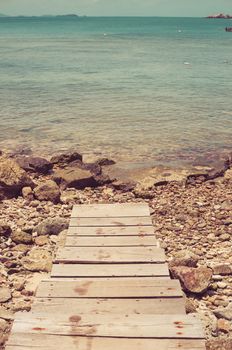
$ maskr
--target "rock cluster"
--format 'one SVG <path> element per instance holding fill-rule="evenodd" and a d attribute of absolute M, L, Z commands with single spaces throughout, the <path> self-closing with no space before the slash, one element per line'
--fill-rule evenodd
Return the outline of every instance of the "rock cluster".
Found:
<path fill-rule="evenodd" d="M 198 313 L 204 323 L 208 341 L 207 350 L 231 350 L 232 324 L 232 253 L 231 249 L 232 231 L 232 178 L 231 161 L 224 163 L 222 171 L 216 170 L 214 175 L 200 176 L 194 175 L 169 182 L 159 180 L 159 185 L 140 186 L 133 185 L 128 187 L 128 183 L 121 181 L 109 176 L 108 168 L 113 162 L 103 159 L 91 164 L 85 164 L 80 153 L 74 152 L 53 157 L 50 161 L 22 154 L 9 158 L 0 155 L 0 211 L 1 215 L 0 226 L 0 350 L 7 337 L 15 312 L 30 310 L 33 297 L 40 280 L 46 277 L 51 268 L 52 260 L 58 246 L 63 244 L 67 230 L 71 209 L 74 204 L 91 203 L 137 202 L 147 201 L 151 207 L 155 232 L 167 254 L 172 276 L 179 279 L 186 295 L 186 312 Z"/>

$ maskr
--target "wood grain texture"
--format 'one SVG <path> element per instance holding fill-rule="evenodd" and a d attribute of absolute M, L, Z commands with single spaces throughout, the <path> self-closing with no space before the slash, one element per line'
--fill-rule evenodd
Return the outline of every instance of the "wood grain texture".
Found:
<path fill-rule="evenodd" d="M 132 277 L 169 277 L 169 272 L 167 263 L 162 263 L 160 264 L 103 264 L 99 266 L 99 264 L 53 264 L 51 273 L 51 277 Z"/>
<path fill-rule="evenodd" d="M 119 203 L 115 204 L 103 204 L 81 205 L 74 205 L 72 212 L 71 217 L 80 218 L 87 218 L 112 217 L 110 218 L 117 217 L 128 217 L 132 216 L 133 217 L 150 216 L 150 212 L 148 204 L 142 203 Z"/>
<path fill-rule="evenodd" d="M 94 247 L 65 247 L 58 250 L 55 260 L 56 263 L 100 263 L 98 264 L 107 263 L 162 263 L 166 261 L 164 250 L 158 247 L 100 247 L 102 248 Z"/>
<path fill-rule="evenodd" d="M 46 297 L 49 298 L 139 298 L 170 297 L 181 297 L 183 293 L 180 287 L 179 281 L 175 280 L 166 279 L 136 278 L 95 278 L 91 279 L 85 279 L 71 280 L 59 279 L 45 280 L 40 283 L 36 295 L 37 297 L 42 298 Z"/>
<path fill-rule="evenodd" d="M 105 218 L 71 218 L 70 221 L 70 227 L 92 227 L 113 226 L 117 227 L 132 226 L 152 226 L 152 222 L 151 217 L 129 217 L 111 218 L 107 218 L 103 217 Z"/>
<path fill-rule="evenodd" d="M 152 236 L 155 238 L 153 226 L 110 226 L 112 227 L 108 226 L 102 227 L 104 226 L 100 226 L 96 227 L 69 227 L 67 235 L 70 236 L 103 236 L 103 237 L 108 236 Z"/>
<path fill-rule="evenodd" d="M 80 236 L 76 235 L 78 236 L 68 236 L 66 240 L 65 246 L 68 247 L 119 247 L 124 246 L 128 247 L 143 246 L 157 246 L 157 240 L 152 236 L 108 236 L 104 237 L 100 236 L 94 237 L 86 237 Z"/>
<path fill-rule="evenodd" d="M 113 299 L 103 299 L 99 298 L 85 299 L 51 298 L 37 298 L 32 306 L 32 313 L 39 312 L 55 314 L 69 314 L 72 312 L 79 315 L 82 314 L 109 314 L 109 318 L 112 313 L 141 314 L 185 314 L 185 302 L 183 297 L 176 297 L 172 298 L 157 298 L 147 299 L 143 298 L 131 299 L 121 299 L 117 298 Z"/>
<path fill-rule="evenodd" d="M 137 339 L 115 338 L 100 338 L 80 337 L 76 336 L 62 337 L 54 335 L 18 333 L 13 333 L 10 338 L 6 350 L 73 350 L 113 350 L 117 349 L 124 350 L 205 350 L 204 341 L 195 339 L 194 340 L 188 339 Z"/>
<path fill-rule="evenodd" d="M 72 312 L 68 315 L 57 315 L 38 313 L 35 316 L 30 313 L 18 313 L 12 328 L 12 332 L 17 333 L 40 334 L 48 334 L 72 336 L 106 337 L 133 338 L 168 338 L 200 339 L 204 338 L 200 321 L 191 315 L 154 315 L 146 314 L 140 315 L 136 314 L 130 315 L 126 314 L 96 315 L 77 315 Z"/>

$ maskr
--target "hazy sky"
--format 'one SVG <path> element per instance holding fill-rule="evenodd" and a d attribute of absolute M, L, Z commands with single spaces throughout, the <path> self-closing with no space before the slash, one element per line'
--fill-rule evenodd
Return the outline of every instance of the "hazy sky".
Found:
<path fill-rule="evenodd" d="M 208 14 L 221 12 L 232 13 L 232 0 L 0 0 L 0 13 L 12 15 L 24 14 L 29 15 L 54 14 L 75 13 L 83 15 L 85 14 L 95 16 L 105 15 L 116 16 L 120 15 L 161 16 L 204 16 Z"/>

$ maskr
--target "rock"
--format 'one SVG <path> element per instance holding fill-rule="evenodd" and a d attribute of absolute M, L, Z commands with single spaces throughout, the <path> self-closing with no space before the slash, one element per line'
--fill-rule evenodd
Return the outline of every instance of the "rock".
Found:
<path fill-rule="evenodd" d="M 218 309 L 217 309 L 213 311 L 215 315 L 217 318 L 221 318 L 225 319 L 229 321 L 232 321 L 232 301 L 226 308 Z"/>
<path fill-rule="evenodd" d="M 189 292 L 200 294 L 206 291 L 210 283 L 212 275 L 212 270 L 208 268 L 204 267 L 192 268 L 193 267 L 179 266 L 171 268 L 171 272 L 173 277 L 179 279 L 182 285 L 183 289 Z"/>
<path fill-rule="evenodd" d="M 113 160 L 106 158 L 100 158 L 102 159 L 98 159 L 96 162 L 97 165 L 102 166 L 108 166 L 116 164 L 117 163 Z"/>
<path fill-rule="evenodd" d="M 209 350 L 231 350 L 232 348 L 232 338 L 228 338 L 230 339 L 211 339 L 206 342 L 206 349 Z"/>
<path fill-rule="evenodd" d="M 33 192 L 31 187 L 24 187 L 22 190 L 22 194 L 23 198 L 27 200 L 32 201 L 34 198 Z"/>
<path fill-rule="evenodd" d="M 55 164 L 60 166 L 69 164 L 74 161 L 78 160 L 78 161 L 82 162 L 82 155 L 76 152 L 67 152 L 69 153 L 64 153 L 59 155 L 53 156 L 51 159 L 51 163 Z"/>
<path fill-rule="evenodd" d="M 19 230 L 14 231 L 11 235 L 11 238 L 15 243 L 30 244 L 32 243 L 32 235 L 23 231 Z"/>
<path fill-rule="evenodd" d="M 22 169 L 20 167 L 14 160 L 5 158 L 4 157 L 0 157 L 0 199 L 4 199 L 11 198 L 18 196 L 21 192 L 22 188 L 28 186 L 33 187 L 34 185 L 32 181 L 25 171 Z"/>
<path fill-rule="evenodd" d="M 199 257 L 191 252 L 187 251 L 184 251 L 172 259 L 169 263 L 169 267 L 170 269 L 175 266 L 184 266 L 193 267 L 197 267 L 197 262 L 198 264 Z"/>
<path fill-rule="evenodd" d="M 222 264 L 218 265 L 212 266 L 213 272 L 215 275 L 223 275 L 221 276 L 231 275 L 232 273 L 232 265 L 228 264 Z"/>
<path fill-rule="evenodd" d="M 68 219 L 64 219 L 59 217 L 54 217 L 56 218 L 49 218 L 44 220 L 32 230 L 35 232 L 39 235 L 57 235 L 62 231 L 68 228 L 69 222 L 69 220 Z"/>
<path fill-rule="evenodd" d="M 58 203 L 60 200 L 60 191 L 59 187 L 54 181 L 50 180 L 49 180 L 37 186 L 34 190 L 34 194 L 36 198 L 37 199 L 41 201 L 50 201 L 54 203 Z"/>
<path fill-rule="evenodd" d="M 0 237 L 4 237 L 8 238 L 10 235 L 12 231 L 10 226 L 3 221 L 0 221 Z"/>
<path fill-rule="evenodd" d="M 41 246 L 45 245 L 49 243 L 49 240 L 47 236 L 39 236 L 35 238 L 35 244 L 39 246 Z"/>
<path fill-rule="evenodd" d="M 35 248 L 28 253 L 26 257 L 23 257 L 21 261 L 24 268 L 30 271 L 37 272 L 43 271 L 46 272 L 50 272 L 52 265 L 52 258 L 51 254 L 47 251 L 43 249 L 37 248 Z"/>
<path fill-rule="evenodd" d="M 196 306 L 193 300 L 186 298 L 185 306 L 186 312 L 187 314 L 192 313 L 196 313 Z"/>
<path fill-rule="evenodd" d="M 0 307 L 0 319 L 9 320 L 13 320 L 14 318 L 14 316 L 12 312 L 6 309 L 1 306 Z"/>
<path fill-rule="evenodd" d="M 42 280 L 47 278 L 50 276 L 46 273 L 34 273 L 28 280 L 25 285 L 25 289 L 30 295 L 34 295 L 35 294 L 37 289 L 39 285 Z"/>
<path fill-rule="evenodd" d="M 229 333 L 230 329 L 230 322 L 223 319 L 218 319 L 217 324 L 217 330 L 225 333 Z"/>
<path fill-rule="evenodd" d="M 0 303 L 2 303 L 6 302 L 11 299 L 11 293 L 9 288 L 7 287 L 0 287 Z"/>
<path fill-rule="evenodd" d="M 4 319 L 0 319 L 0 335 L 1 333 L 1 332 L 5 332 L 8 326 L 8 324 Z M 0 340 L 0 345 L 1 343 L 1 338 Z"/>
<path fill-rule="evenodd" d="M 53 176 L 53 180 L 59 185 L 60 185 L 62 189 L 65 189 L 69 187 L 79 189 L 83 189 L 87 187 L 97 187 L 98 184 L 94 178 L 94 175 L 90 172 L 92 171 L 82 169 L 76 166 L 71 166 L 73 167 L 67 167 L 63 169 L 60 169 L 56 170 Z"/>
<path fill-rule="evenodd" d="M 31 172 L 42 174 L 48 174 L 53 167 L 53 164 L 45 159 L 40 157 L 34 157 L 30 156 L 26 157 L 25 156 L 23 157 L 18 157 L 15 159 L 19 166 L 26 171 Z"/>

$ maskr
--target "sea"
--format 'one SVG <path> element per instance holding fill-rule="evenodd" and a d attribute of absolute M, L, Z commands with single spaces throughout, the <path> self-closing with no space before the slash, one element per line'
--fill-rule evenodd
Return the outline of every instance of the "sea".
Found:
<path fill-rule="evenodd" d="M 232 145 L 232 33 L 226 32 L 225 27 L 232 26 L 232 20 L 196 18 L 134 17 L 78 17 L 72 16 L 48 17 L 0 17 L 0 150 L 32 149 L 36 154 L 51 154 L 72 149 L 82 152 L 87 158 L 95 157 L 109 157 L 126 164 L 160 164 L 180 166 L 196 162 L 199 158 L 206 159 L 221 153 L 231 151 Z"/>

